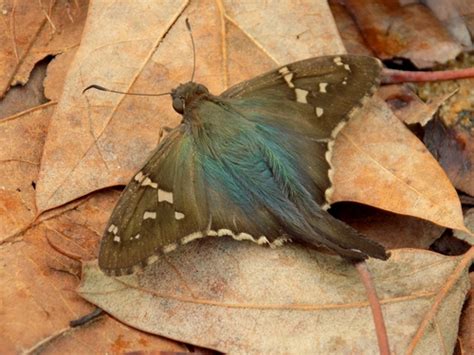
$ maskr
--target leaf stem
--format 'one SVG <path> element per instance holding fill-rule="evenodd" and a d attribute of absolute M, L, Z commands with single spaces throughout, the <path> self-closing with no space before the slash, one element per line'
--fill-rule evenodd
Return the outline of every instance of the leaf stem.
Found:
<path fill-rule="evenodd" d="M 373 319 L 377 337 L 379 349 L 381 355 L 390 355 L 390 350 L 387 333 L 382 311 L 381 305 L 377 295 L 376 291 L 370 272 L 365 261 L 355 263 L 355 267 L 359 274 L 361 280 L 365 287 L 368 299 L 372 312 Z"/>

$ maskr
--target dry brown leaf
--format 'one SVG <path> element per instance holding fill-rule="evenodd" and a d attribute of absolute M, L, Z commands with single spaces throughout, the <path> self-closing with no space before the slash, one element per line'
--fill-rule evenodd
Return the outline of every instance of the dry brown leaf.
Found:
<path fill-rule="evenodd" d="M 11 88 L 4 97 L 0 99 L 0 119 L 2 119 L 43 104 L 47 102 L 47 101 L 43 93 L 43 81 L 46 75 L 47 63 L 43 62 L 39 62 L 32 71 L 26 85 L 22 86 L 16 86 Z"/>
<path fill-rule="evenodd" d="M 459 341 L 460 345 L 461 354 L 474 354 L 474 272 L 471 272 L 470 275 L 471 284 L 471 288 L 468 295 L 466 303 L 463 309 L 463 313 L 461 317 Z"/>
<path fill-rule="evenodd" d="M 91 6 L 83 39 L 67 79 L 64 92 L 50 127 L 42 163 L 37 199 L 39 209 L 43 211 L 65 203 L 103 187 L 125 183 L 144 161 L 157 142 L 160 127 L 177 125 L 179 118 L 172 110 L 169 98 L 129 97 L 90 90 L 84 96 L 81 91 L 90 84 L 98 84 L 125 91 L 158 93 L 168 91 L 179 83 L 190 80 L 192 68 L 192 53 L 190 39 L 184 23 L 186 17 L 190 18 L 196 43 L 196 81 L 205 83 L 213 93 L 219 93 L 228 86 L 284 63 L 308 57 L 344 51 L 327 4 L 323 2 L 303 2 L 296 8 L 289 3 L 281 2 L 270 5 L 263 3 L 246 4 L 226 1 L 221 9 L 212 1 L 168 2 L 168 4 L 144 2 L 134 2 L 115 4 L 96 2 Z"/>
<path fill-rule="evenodd" d="M 352 201 L 366 204 L 389 211 L 425 219 L 440 225 L 456 229 L 464 230 L 461 206 L 456 192 L 443 170 L 425 147 L 393 114 L 383 100 L 374 96 L 349 122 L 339 134 L 335 146 L 332 160 L 335 171 L 332 181 L 335 187 L 333 194 L 327 196 L 330 203 L 341 201 Z"/>
<path fill-rule="evenodd" d="M 474 34 L 474 2 L 463 0 L 425 0 L 424 2 L 443 24 L 454 38 L 459 42 L 468 47 L 472 45 L 472 34 Z"/>
<path fill-rule="evenodd" d="M 49 64 L 47 70 L 46 76 L 44 80 L 44 96 L 50 100 L 55 101 L 59 100 L 63 90 L 64 83 L 67 73 L 76 53 L 76 48 L 75 48 L 64 53 L 57 55 Z"/>
<path fill-rule="evenodd" d="M 348 54 L 356 54 L 373 56 L 373 52 L 368 48 L 366 43 L 354 20 L 348 10 L 342 5 L 340 0 L 329 0 L 329 4 L 334 17 L 339 32 L 344 45 Z"/>
<path fill-rule="evenodd" d="M 43 344 L 39 344 L 33 349 L 42 355 L 55 354 L 140 354 L 187 353 L 186 347 L 176 342 L 145 333 L 131 328 L 123 324 L 108 316 L 101 319 L 81 328 L 73 329 L 69 328 L 52 339 L 47 341 Z"/>
<path fill-rule="evenodd" d="M 474 197 L 474 125 L 469 119 L 469 114 L 466 110 L 465 113 L 460 111 L 460 119 L 452 126 L 448 127 L 440 120 L 434 120 L 428 124 L 425 130 L 424 142 L 428 148 L 437 159 L 448 175 L 452 182 L 459 190 L 463 191 Z"/>
<path fill-rule="evenodd" d="M 413 217 L 396 214 L 370 207 L 351 203 L 344 203 L 336 205 L 331 211 L 337 218 L 349 224 L 363 234 L 380 243 L 388 249 L 407 248 L 415 248 L 428 249 L 431 244 L 442 235 L 445 229 L 430 222 Z"/>
<path fill-rule="evenodd" d="M 403 122 L 409 125 L 418 123 L 423 126 L 424 126 L 431 120 L 442 104 L 454 94 L 454 92 L 433 97 L 428 102 L 424 102 L 410 89 L 405 85 L 387 85 L 381 87 L 378 92 L 379 96 L 383 98 L 389 105 L 396 116 Z"/>
<path fill-rule="evenodd" d="M 469 244 L 469 245 L 474 246 L 474 208 L 470 208 L 472 209 L 467 210 L 464 216 L 464 223 L 469 232 L 458 231 L 454 231 L 453 233 L 456 238 L 463 240 Z"/>
<path fill-rule="evenodd" d="M 3 69 L 0 74 L 0 98 L 4 95 L 11 85 L 23 84 L 27 82 L 30 73 L 36 63 L 47 56 L 62 53 L 78 45 L 80 40 L 84 22 L 87 12 L 87 0 L 70 1 L 64 0 L 44 0 L 40 1 L 20 0 L 5 0 L 1 8 L 3 21 L 0 22 L 0 61 Z"/>
<path fill-rule="evenodd" d="M 110 351 L 145 349 L 166 349 L 177 351 L 182 347 L 157 337 L 146 336 L 142 333 L 133 331 L 110 321 L 103 322 L 83 329 L 69 330 L 68 322 L 92 311 L 91 305 L 83 301 L 75 292 L 79 279 L 80 272 L 78 260 L 90 260 L 95 258 L 99 238 L 112 207 L 118 196 L 118 191 L 106 193 L 98 194 L 87 201 L 60 215 L 46 220 L 30 229 L 14 242 L 0 244 L 0 257 L 3 266 L 0 272 L 0 312 L 2 319 L 0 323 L 0 348 L 3 353 L 18 353 L 48 345 L 52 337 L 61 335 L 61 339 L 54 342 L 55 353 L 61 353 L 60 349 L 76 349 L 75 353 L 88 353 L 92 347 L 95 353 L 99 349 Z"/>
<path fill-rule="evenodd" d="M 186 245 L 162 259 L 141 274 L 118 278 L 105 277 L 94 262 L 85 266 L 83 281 L 79 290 L 81 295 L 127 324 L 142 330 L 197 345 L 232 353 L 378 353 L 370 309 L 363 288 L 353 266 L 339 258 L 321 254 L 295 244 L 275 249 L 263 248 L 247 242 L 237 242 L 229 238 L 219 239 L 207 238 Z M 431 252 L 403 249 L 394 251 L 388 262 L 370 259 L 369 264 L 383 309 L 392 352 L 401 354 L 411 347 L 418 353 L 451 353 L 456 342 L 458 320 L 465 297 L 470 287 L 467 270 L 472 260 L 474 250 L 462 257 L 444 257 Z M 437 332 L 430 325 L 436 321 Z"/>
<path fill-rule="evenodd" d="M 40 161 L 47 129 L 52 114 L 55 108 L 55 103 L 48 103 L 0 121 L 0 168 L 0 242 L 18 233 L 28 227 L 36 217 L 35 194 L 35 186 L 39 170 Z"/>
<path fill-rule="evenodd" d="M 402 6 L 395 1 L 389 0 L 345 0 L 346 5 L 353 15 L 366 41 L 379 58 L 383 59 L 402 58 L 410 59 L 419 68 L 430 67 L 437 63 L 443 63 L 454 58 L 461 52 L 462 48 L 449 34 L 442 25 L 424 5 L 418 4 L 413 4 Z"/>

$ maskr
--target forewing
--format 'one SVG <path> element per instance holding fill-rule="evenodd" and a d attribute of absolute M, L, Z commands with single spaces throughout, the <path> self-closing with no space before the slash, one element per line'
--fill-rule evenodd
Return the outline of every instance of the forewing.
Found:
<path fill-rule="evenodd" d="M 181 125 L 167 136 L 140 171 L 132 179 L 123 192 L 110 218 L 101 243 L 99 258 L 99 265 L 104 272 L 113 275 L 121 275 L 131 273 L 135 269 L 153 262 L 163 252 L 169 252 L 176 248 L 182 237 L 202 235 L 209 222 L 205 193 L 202 176 L 202 171 L 196 161 L 195 147 L 192 138 Z"/>
<path fill-rule="evenodd" d="M 275 113 L 279 113 L 280 109 L 289 105 L 292 111 L 299 113 L 296 117 L 292 115 L 286 115 L 289 124 L 303 120 L 310 121 L 314 127 L 314 134 L 328 137 L 343 119 L 356 107 L 361 105 L 363 99 L 373 93 L 380 81 L 380 75 L 382 67 L 378 59 L 365 56 L 345 55 L 312 58 L 289 64 L 245 82 L 229 88 L 220 97 L 250 100 L 267 108 L 274 108 Z M 290 105 L 295 102 L 301 105 Z"/>

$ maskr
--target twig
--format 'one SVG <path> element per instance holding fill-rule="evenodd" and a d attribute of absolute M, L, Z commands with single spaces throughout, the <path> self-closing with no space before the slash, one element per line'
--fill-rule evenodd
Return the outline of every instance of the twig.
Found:
<path fill-rule="evenodd" d="M 390 355 L 390 349 L 385 324 L 381 307 L 371 276 L 370 272 L 365 261 L 361 261 L 354 264 L 359 274 L 361 280 L 365 287 L 368 299 L 372 312 L 373 319 L 377 337 L 379 349 L 381 355 Z"/>
<path fill-rule="evenodd" d="M 382 84 L 392 84 L 406 82 L 425 82 L 447 80 L 451 80 L 467 78 L 474 78 L 474 68 L 467 68 L 450 70 L 438 71 L 407 71 L 384 68 L 382 72 Z"/>

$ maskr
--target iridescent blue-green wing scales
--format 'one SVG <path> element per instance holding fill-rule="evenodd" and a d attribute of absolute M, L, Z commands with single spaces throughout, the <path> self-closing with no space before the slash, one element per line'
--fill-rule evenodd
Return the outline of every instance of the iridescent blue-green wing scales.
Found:
<path fill-rule="evenodd" d="M 330 167 L 328 161 L 328 149 L 333 143 L 335 137 L 357 107 L 374 92 L 380 82 L 381 63 L 373 57 L 339 55 L 313 58 L 286 65 L 278 69 L 232 87 L 220 95 L 230 106 L 248 120 L 265 127 L 286 146 L 287 150 L 295 153 L 299 160 L 303 160 L 319 191 L 314 197 L 319 204 L 325 204 L 325 193 L 330 186 L 327 172 Z"/>
<path fill-rule="evenodd" d="M 204 153 L 205 161 L 203 161 L 210 213 L 212 217 L 211 232 L 221 235 L 230 235 L 238 239 L 247 239 L 263 243 L 278 243 L 284 238 L 292 238 L 314 245 L 324 246 L 344 256 L 356 259 L 363 259 L 368 255 L 380 258 L 386 258 L 385 250 L 382 246 L 365 238 L 353 229 L 324 211 L 318 204 L 321 191 L 314 180 L 316 166 L 312 160 L 307 161 L 301 158 L 310 147 L 311 139 L 300 146 L 294 144 L 302 141 L 298 134 L 287 130 L 280 130 L 242 115 L 238 109 L 234 111 L 234 106 L 226 106 L 225 101 L 218 105 L 209 102 L 203 103 L 196 113 L 206 112 L 206 116 L 200 116 L 207 133 L 221 127 L 219 135 L 211 135 L 212 139 L 200 141 L 198 149 L 212 151 L 214 155 Z M 321 174 L 327 174 L 327 170 L 323 169 Z"/>
<path fill-rule="evenodd" d="M 135 269 L 153 262 L 162 253 L 176 249 L 182 238 L 194 238 L 205 231 L 209 223 L 209 215 L 200 166 L 196 160 L 195 148 L 192 137 L 182 125 L 170 133 L 139 172 L 133 178 L 123 192 L 109 220 L 101 245 L 99 256 L 99 264 L 102 270 L 111 275 L 129 274 Z"/>

